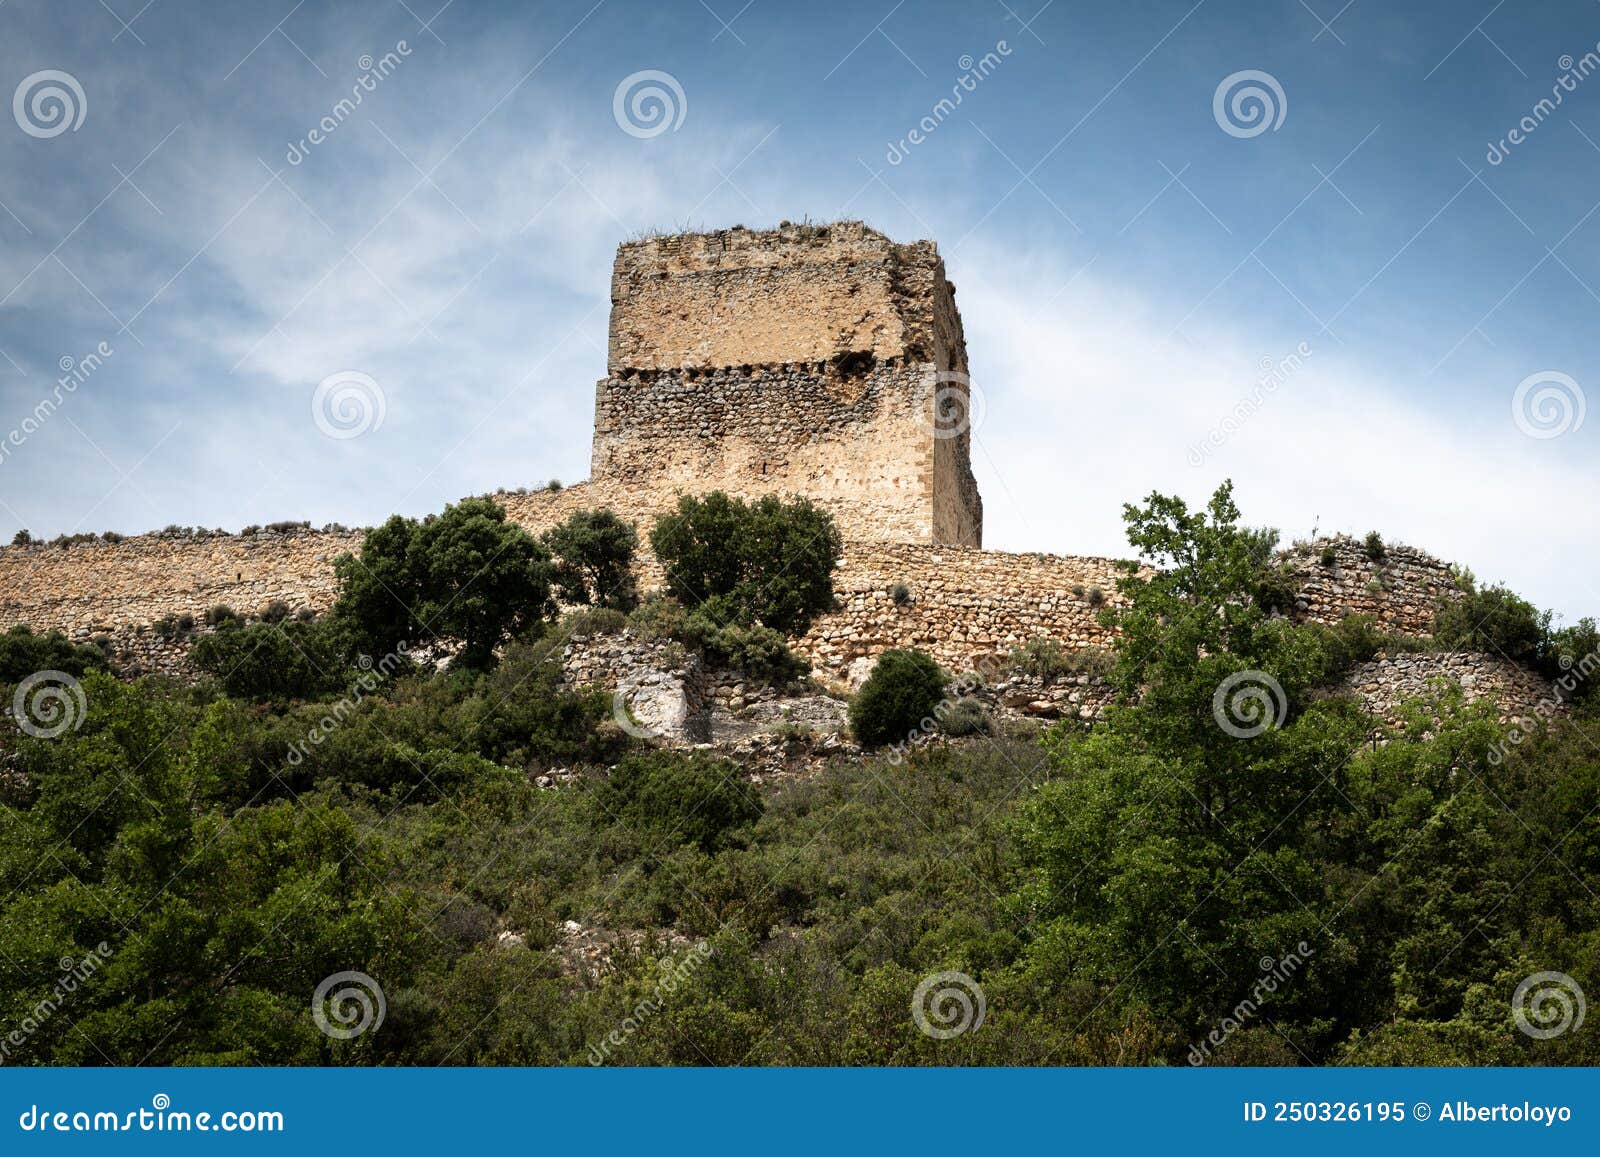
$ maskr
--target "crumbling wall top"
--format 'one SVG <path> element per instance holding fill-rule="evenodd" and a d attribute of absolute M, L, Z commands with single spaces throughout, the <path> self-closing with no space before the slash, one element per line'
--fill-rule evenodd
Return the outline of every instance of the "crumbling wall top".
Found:
<path fill-rule="evenodd" d="M 821 225 L 785 223 L 774 230 L 733 229 L 653 237 L 622 244 L 613 271 L 609 374 L 619 376 L 632 372 L 820 362 L 867 354 L 877 360 L 934 361 L 939 332 L 935 321 L 936 301 L 949 290 L 936 246 L 930 240 L 901 245 L 858 221 Z"/>

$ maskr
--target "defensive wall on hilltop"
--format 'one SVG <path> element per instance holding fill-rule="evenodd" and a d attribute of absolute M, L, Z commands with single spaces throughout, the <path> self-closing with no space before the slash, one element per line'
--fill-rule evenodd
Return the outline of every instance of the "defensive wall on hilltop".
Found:
<path fill-rule="evenodd" d="M 1096 615 L 1105 601 L 1116 601 L 1117 563 L 1109 559 L 981 550 L 982 508 L 969 463 L 965 344 L 952 286 L 932 242 L 900 245 L 858 223 L 654 237 L 620 246 L 614 270 L 607 376 L 597 384 L 591 479 L 560 490 L 496 494 L 512 519 L 537 534 L 581 509 L 609 507 L 647 528 L 683 494 L 719 489 L 749 497 L 770 493 L 807 496 L 835 514 L 845 539 L 836 610 L 820 618 L 797 646 L 822 673 L 837 678 L 891 646 L 917 646 L 954 669 L 966 669 L 1039 636 L 1076 648 L 1110 642 Z M 234 535 L 156 533 L 107 542 L 0 547 L 0 629 L 20 623 L 86 640 L 106 635 L 134 668 L 182 669 L 187 643 L 160 639 L 148 628 L 166 615 L 203 617 L 218 603 L 246 613 L 279 599 L 293 609 L 327 610 L 335 594 L 333 559 L 359 547 L 360 532 L 297 530 Z M 1283 555 L 1301 590 L 1296 615 L 1330 623 L 1349 613 L 1371 614 L 1397 634 L 1426 634 L 1438 601 L 1456 590 L 1450 567 L 1420 551 L 1397 546 L 1375 560 L 1356 541 L 1340 538 L 1291 549 Z M 659 571 L 647 550 L 638 565 L 645 589 L 658 585 Z"/>

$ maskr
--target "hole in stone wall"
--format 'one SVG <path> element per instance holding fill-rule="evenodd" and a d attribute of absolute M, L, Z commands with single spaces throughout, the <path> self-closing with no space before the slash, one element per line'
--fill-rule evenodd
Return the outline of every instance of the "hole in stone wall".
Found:
<path fill-rule="evenodd" d="M 833 368 L 836 374 L 845 378 L 851 378 L 864 376 L 872 371 L 876 364 L 876 357 L 869 351 L 851 351 L 836 356 L 833 360 Z"/>

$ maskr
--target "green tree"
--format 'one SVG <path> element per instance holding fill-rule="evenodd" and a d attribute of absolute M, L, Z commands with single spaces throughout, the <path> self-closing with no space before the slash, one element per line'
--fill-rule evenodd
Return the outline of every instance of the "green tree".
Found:
<path fill-rule="evenodd" d="M 191 660 L 204 671 L 217 677 L 228 694 L 240 698 L 268 701 L 316 698 L 341 691 L 348 679 L 349 643 L 336 621 L 326 619 L 309 622 L 294 620 L 241 626 L 238 619 L 229 619 L 216 631 L 199 639 L 191 651 Z"/>
<path fill-rule="evenodd" d="M 555 559 L 553 578 L 561 599 L 567 603 L 605 607 L 625 612 L 630 611 L 638 604 L 638 594 L 632 566 L 638 543 L 637 528 L 608 509 L 578 511 L 540 539 Z"/>
<path fill-rule="evenodd" d="M 97 648 L 73 644 L 59 631 L 37 636 L 26 626 L 18 624 L 0 636 L 0 684 L 15 683 L 39 671 L 58 670 L 79 678 L 89 670 L 105 668 L 108 664 L 104 653 Z"/>
<path fill-rule="evenodd" d="M 1496 653 L 1517 662 L 1536 667 L 1545 658 L 1550 645 L 1551 615 L 1536 608 L 1502 584 L 1484 588 L 1473 588 L 1462 597 L 1443 601 L 1435 615 L 1434 640 L 1443 647 Z"/>
<path fill-rule="evenodd" d="M 873 747 L 906 739 L 920 728 L 926 719 L 936 719 L 936 711 L 944 697 L 949 678 L 931 657 L 919 651 L 906 649 L 891 649 L 880 656 L 867 679 L 850 703 L 849 718 L 857 739 L 864 745 Z"/>
<path fill-rule="evenodd" d="M 518 525 L 506 521 L 505 510 L 488 498 L 469 498 L 419 522 L 396 516 L 366 534 L 359 556 L 344 555 L 335 563 L 341 591 L 334 614 L 351 622 L 357 645 L 382 655 L 394 652 L 402 642 L 414 645 L 441 635 L 462 643 L 459 664 L 480 669 L 492 665 L 495 648 L 510 636 L 544 619 L 552 609 L 550 556 L 542 545 Z"/>
<path fill-rule="evenodd" d="M 762 812 L 761 800 L 738 765 L 697 752 L 688 755 L 663 750 L 626 756 L 594 791 L 595 821 L 603 827 L 616 822 L 638 833 L 647 833 L 668 848 L 689 843 L 711 852 L 722 846 L 732 831 L 754 821 Z"/>
<path fill-rule="evenodd" d="M 802 634 L 813 619 L 833 606 L 833 575 L 842 551 L 842 540 L 831 516 L 802 498 L 787 502 L 769 494 L 749 504 L 719 491 L 700 497 L 682 496 L 676 511 L 659 519 L 651 535 L 652 548 L 664 568 L 667 591 L 692 611 L 701 611 L 718 624 L 762 625 L 788 634 Z"/>

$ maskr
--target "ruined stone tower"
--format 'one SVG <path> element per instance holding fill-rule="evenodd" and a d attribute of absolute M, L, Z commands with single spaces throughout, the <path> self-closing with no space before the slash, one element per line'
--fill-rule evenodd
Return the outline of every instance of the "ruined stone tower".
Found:
<path fill-rule="evenodd" d="M 598 383 L 591 477 L 597 486 L 642 510 L 670 507 L 678 494 L 718 489 L 749 497 L 770 493 L 803 495 L 833 511 L 847 539 L 981 546 L 982 506 L 971 470 L 966 347 L 951 285 L 932 241 L 901 245 L 858 222 L 668 236 L 626 243 L 618 249 L 612 280 L 608 376 Z"/>

